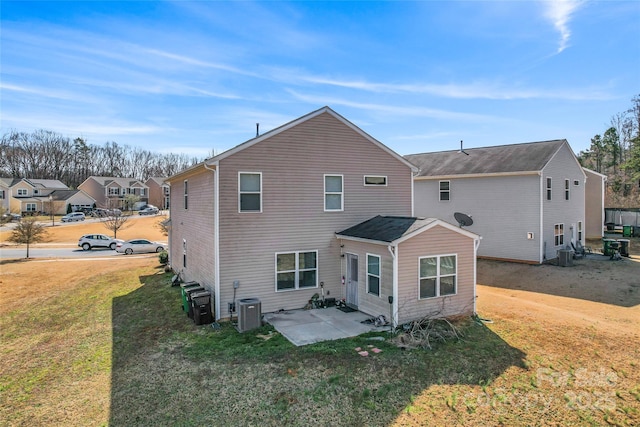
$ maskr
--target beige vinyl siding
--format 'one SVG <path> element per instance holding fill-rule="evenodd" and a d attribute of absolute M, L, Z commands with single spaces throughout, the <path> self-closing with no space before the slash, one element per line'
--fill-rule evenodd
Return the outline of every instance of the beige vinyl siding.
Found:
<path fill-rule="evenodd" d="M 416 180 L 414 184 L 415 198 L 415 215 L 438 218 L 457 226 L 453 213 L 460 212 L 472 216 L 474 224 L 463 228 L 484 237 L 478 251 L 478 256 L 535 262 L 539 262 L 541 241 L 540 230 L 540 183 L 538 174 L 530 175 L 494 176 L 467 178 L 450 178 L 451 201 L 439 202 L 439 194 L 438 179 L 428 180 Z M 534 239 L 527 239 L 527 232 L 534 232 Z"/>
<path fill-rule="evenodd" d="M 182 271 L 182 276 L 185 281 L 196 281 L 209 290 L 214 292 L 215 276 L 214 222 L 214 172 L 204 169 L 200 169 L 193 174 L 175 181 L 171 185 L 171 216 L 170 249 L 170 261 L 174 271 Z M 187 211 L 182 206 L 184 179 L 188 180 L 189 204 Z M 187 243 L 187 268 L 183 267 L 183 238 Z"/>
<path fill-rule="evenodd" d="M 88 194 L 96 200 L 96 206 L 100 208 L 107 208 L 105 193 L 105 188 L 98 182 L 94 178 L 89 178 L 79 185 L 78 189 L 82 190 Z"/>
<path fill-rule="evenodd" d="M 436 226 L 400 244 L 398 250 L 398 323 L 403 323 L 425 317 L 443 317 L 462 314 L 472 314 L 474 307 L 474 280 L 475 276 L 474 239 L 462 235 L 440 226 Z M 456 294 L 442 297 L 419 299 L 419 258 L 440 255 L 453 255 L 457 256 Z"/>
<path fill-rule="evenodd" d="M 577 227 L 579 220 L 584 224 L 585 204 L 585 179 L 584 172 L 575 159 L 569 148 L 565 143 L 543 169 L 541 178 L 552 177 L 552 190 L 553 196 L 551 201 L 543 199 L 543 242 L 546 242 L 546 259 L 556 258 L 558 248 L 554 244 L 554 224 L 564 224 L 564 246 L 570 245 L 572 233 L 571 226 Z M 564 189 L 566 178 L 570 183 L 570 200 L 565 200 Z M 573 180 L 579 180 L 580 186 L 573 186 Z"/>
<path fill-rule="evenodd" d="M 323 113 L 220 160 L 220 279 L 222 308 L 233 299 L 233 281 L 240 280 L 236 298 L 260 297 L 263 312 L 303 307 L 314 293 L 320 293 L 320 288 L 275 292 L 275 252 L 318 251 L 318 265 L 319 281 L 324 282 L 326 295 L 337 298 L 341 292 L 341 265 L 340 250 L 335 233 L 377 215 L 411 215 L 411 171 L 409 167 L 328 113 Z M 262 176 L 262 213 L 238 213 L 238 175 L 240 171 L 260 172 Z M 324 178 L 326 174 L 344 175 L 344 212 L 324 212 Z M 388 186 L 364 186 L 363 175 L 383 175 L 388 177 Z M 229 316 L 223 308 L 222 317 Z"/>
<path fill-rule="evenodd" d="M 388 246 L 384 244 L 379 244 L 346 240 L 338 240 L 344 245 L 343 252 L 358 255 L 358 310 L 372 316 L 385 315 L 388 319 L 390 315 L 390 310 L 388 298 L 393 293 L 393 260 L 388 250 Z M 367 293 L 367 254 L 380 256 L 381 273 L 380 284 L 380 295 L 378 296 Z M 346 266 L 344 262 L 341 264 L 342 274 L 346 274 Z"/>

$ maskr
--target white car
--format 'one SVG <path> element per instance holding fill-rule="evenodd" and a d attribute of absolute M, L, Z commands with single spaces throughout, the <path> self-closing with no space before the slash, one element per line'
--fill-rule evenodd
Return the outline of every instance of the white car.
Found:
<path fill-rule="evenodd" d="M 167 245 L 163 243 L 150 241 L 146 239 L 133 239 L 125 242 L 117 243 L 116 248 L 116 252 L 127 254 L 140 253 L 161 252 L 167 250 Z"/>
<path fill-rule="evenodd" d="M 75 213 L 70 213 L 62 217 L 61 220 L 62 222 L 83 221 L 85 220 L 85 214 L 81 212 L 73 212 Z"/>
<path fill-rule="evenodd" d="M 115 250 L 118 243 L 124 242 L 123 240 L 111 238 L 105 235 L 101 234 L 88 234 L 81 237 L 78 242 L 79 247 L 86 251 L 90 250 L 94 248 L 108 248 L 112 250 Z"/>
<path fill-rule="evenodd" d="M 139 215 L 155 215 L 159 213 L 159 209 L 157 207 L 150 205 L 147 206 L 147 207 L 139 211 Z"/>

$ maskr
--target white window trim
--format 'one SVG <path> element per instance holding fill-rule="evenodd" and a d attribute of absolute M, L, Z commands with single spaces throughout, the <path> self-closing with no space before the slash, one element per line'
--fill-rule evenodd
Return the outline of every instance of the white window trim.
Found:
<path fill-rule="evenodd" d="M 382 294 L 382 257 L 376 254 L 366 253 L 365 262 L 366 260 L 366 291 L 367 295 L 371 295 L 380 298 Z M 374 274 L 369 272 L 369 267 L 368 258 L 370 257 L 374 257 L 378 258 L 379 270 L 379 275 Z M 369 281 L 369 276 L 373 276 L 378 278 L 378 282 L 379 286 L 378 295 L 374 293 L 370 292 Z"/>
<path fill-rule="evenodd" d="M 583 225 L 582 221 L 578 221 L 577 228 L 577 238 L 579 242 L 582 242 L 583 232 Z"/>
<path fill-rule="evenodd" d="M 300 290 L 305 290 L 318 288 L 319 278 L 319 263 L 318 250 L 302 250 L 298 251 L 294 251 L 276 252 L 274 256 L 274 268 L 275 272 L 274 283 L 275 292 L 288 292 Z M 278 255 L 282 254 L 294 254 L 295 258 L 295 270 L 290 270 L 278 271 Z M 315 269 L 299 269 L 299 254 L 313 252 L 315 253 L 316 266 Z M 311 271 L 316 270 L 316 282 L 314 286 L 299 288 L 299 275 L 301 271 Z M 286 273 L 289 272 L 294 272 L 294 288 L 290 289 L 278 289 L 278 273 Z"/>
<path fill-rule="evenodd" d="M 183 208 L 184 210 L 188 210 L 188 180 L 184 180 L 183 183 Z"/>
<path fill-rule="evenodd" d="M 571 189 L 570 181 L 569 179 L 565 179 L 565 201 L 569 201 L 570 199 L 570 187 Z"/>
<path fill-rule="evenodd" d="M 386 187 L 388 184 L 388 180 L 387 176 L 383 175 L 364 175 L 363 178 L 363 182 L 364 186 L 371 187 Z M 367 178 L 384 178 L 384 184 L 375 184 L 367 183 Z"/>
<path fill-rule="evenodd" d="M 457 295 L 459 289 L 458 272 L 458 265 L 457 254 L 453 253 L 451 254 L 446 254 L 430 255 L 426 256 L 418 257 L 418 269 L 417 276 L 418 274 L 417 292 L 418 300 L 431 300 L 437 298 L 442 298 L 449 297 Z M 426 259 L 428 258 L 436 258 L 437 273 L 436 278 L 436 295 L 433 297 L 424 297 L 424 298 L 420 296 L 420 280 L 424 277 L 421 277 L 420 272 L 420 264 L 422 259 Z M 455 257 L 455 275 L 447 275 L 443 277 L 455 276 L 455 293 L 451 294 L 444 295 L 440 295 L 440 258 L 451 256 Z"/>
<path fill-rule="evenodd" d="M 552 177 L 546 177 L 545 180 L 545 200 L 550 201 L 552 200 L 553 191 L 552 190 L 553 183 L 552 182 Z"/>
<path fill-rule="evenodd" d="M 28 190 L 24 188 L 18 188 L 17 191 L 17 196 L 28 196 Z"/>
<path fill-rule="evenodd" d="M 451 200 L 451 181 L 449 180 L 439 180 L 438 183 L 439 198 L 439 202 L 450 202 Z M 442 182 L 447 182 L 449 187 L 448 190 L 442 190 L 441 187 L 441 183 L 444 183 Z M 443 200 L 442 197 L 442 193 L 447 193 L 449 197 L 448 198 L 447 200 Z"/>
<path fill-rule="evenodd" d="M 37 210 L 37 204 L 35 203 L 27 203 L 26 202 L 25 207 L 26 212 L 36 212 Z M 32 205 L 33 209 L 29 209 Z"/>
<path fill-rule="evenodd" d="M 344 211 L 344 187 L 345 189 L 344 175 L 340 174 L 324 174 L 323 177 L 323 187 L 324 185 L 323 202 L 324 212 L 340 212 Z M 326 185 L 326 177 L 341 177 L 341 192 L 327 192 Z M 341 205 L 340 209 L 327 209 L 326 198 L 328 194 L 334 195 L 339 194 L 341 197 Z"/>
<path fill-rule="evenodd" d="M 563 247 L 564 245 L 564 223 L 556 223 L 558 224 L 554 224 L 554 247 Z M 558 228 L 561 232 L 562 233 L 558 234 L 555 233 Z M 558 241 L 558 244 L 556 244 L 556 241 Z M 559 237 L 561 239 L 556 239 Z"/>
<path fill-rule="evenodd" d="M 238 171 L 238 212 L 244 214 L 255 214 L 263 212 L 263 185 L 262 172 Z M 260 183 L 260 188 L 258 193 L 254 191 L 248 191 L 242 192 L 240 188 L 241 174 L 259 175 Z M 260 198 L 260 206 L 259 210 L 255 211 L 253 210 L 249 211 L 245 211 L 241 210 L 241 195 L 244 194 L 259 194 Z"/>
<path fill-rule="evenodd" d="M 578 180 L 573 180 L 573 184 L 574 186 L 578 186 L 580 185 L 580 181 Z"/>

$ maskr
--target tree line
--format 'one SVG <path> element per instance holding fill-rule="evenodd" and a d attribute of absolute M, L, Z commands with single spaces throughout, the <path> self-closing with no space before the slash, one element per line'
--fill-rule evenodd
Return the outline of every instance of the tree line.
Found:
<path fill-rule="evenodd" d="M 640 94 L 631 99 L 631 107 L 625 111 L 613 115 L 607 127 L 602 134 L 598 134 L 591 138 L 591 144 L 589 149 L 579 153 L 578 158 L 582 166 L 607 176 L 608 178 L 605 196 L 605 205 L 609 207 L 640 207 Z"/>
<path fill-rule="evenodd" d="M 144 181 L 151 177 L 169 177 L 203 160 L 183 154 L 161 154 L 138 148 L 111 142 L 101 145 L 90 144 L 84 139 L 79 137 L 72 140 L 53 131 L 41 129 L 31 132 L 10 131 L 4 134 L 0 142 L 0 176 L 5 177 L 48 179 L 59 180 L 71 188 L 75 188 L 90 176 L 129 177 Z"/>

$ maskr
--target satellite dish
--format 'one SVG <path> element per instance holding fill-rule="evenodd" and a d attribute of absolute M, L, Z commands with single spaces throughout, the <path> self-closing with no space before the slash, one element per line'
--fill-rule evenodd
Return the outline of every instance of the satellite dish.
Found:
<path fill-rule="evenodd" d="M 454 217 L 459 224 L 460 227 L 469 226 L 473 225 L 473 221 L 471 217 L 463 213 L 459 212 L 454 212 Z"/>

